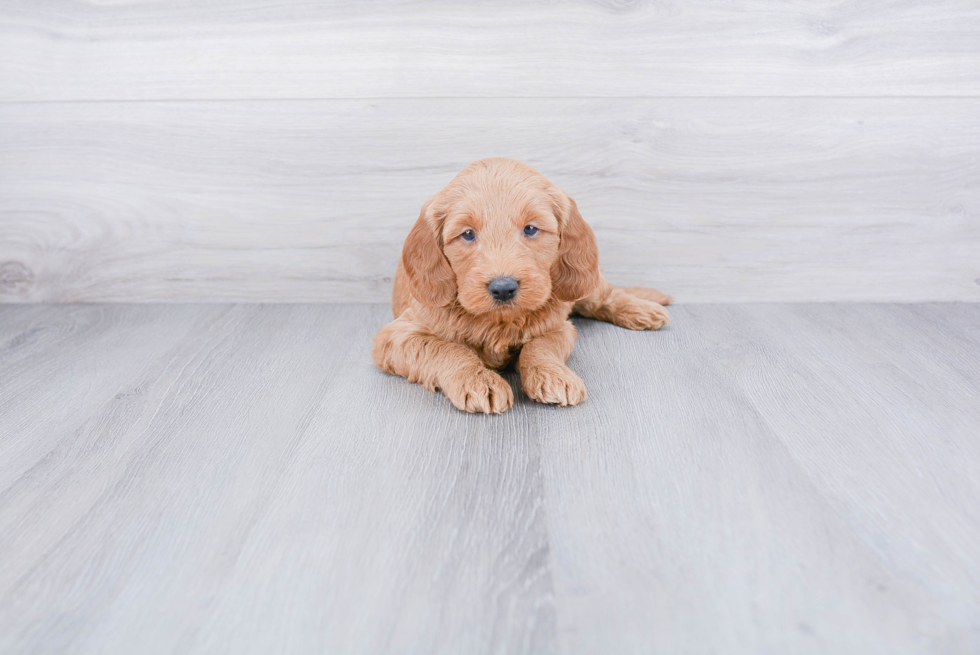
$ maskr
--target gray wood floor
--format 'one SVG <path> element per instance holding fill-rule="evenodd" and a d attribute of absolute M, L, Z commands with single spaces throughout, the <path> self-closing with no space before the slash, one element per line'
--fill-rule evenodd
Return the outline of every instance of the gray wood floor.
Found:
<path fill-rule="evenodd" d="M 382 305 L 81 305 L 0 307 L 0 653 L 675 653 L 977 653 L 980 639 L 980 304 L 678 305 L 671 325 L 659 333 L 635 333 L 583 319 L 571 364 L 589 385 L 590 399 L 578 408 L 551 408 L 520 399 L 503 417 L 465 416 L 439 396 L 372 368 L 369 339 L 389 315 Z"/>

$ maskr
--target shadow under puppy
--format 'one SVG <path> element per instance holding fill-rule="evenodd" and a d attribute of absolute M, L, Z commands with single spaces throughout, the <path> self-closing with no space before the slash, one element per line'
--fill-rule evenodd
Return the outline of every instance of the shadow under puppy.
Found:
<path fill-rule="evenodd" d="M 396 318 L 376 335 L 372 358 L 381 369 L 420 384 L 430 391 L 440 390 L 457 408 L 470 412 L 501 413 L 513 405 L 513 392 L 508 382 L 495 371 L 515 360 L 526 394 L 538 402 L 572 406 L 586 400 L 586 388 L 580 377 L 565 365 L 576 341 L 576 329 L 568 317 L 572 312 L 632 329 L 658 329 L 670 320 L 664 307 L 671 299 L 655 289 L 613 287 L 600 273 L 595 236 L 580 214 L 573 200 L 531 167 L 513 159 L 494 158 L 475 161 L 423 206 L 420 217 L 406 239 L 394 283 L 393 311 Z"/>

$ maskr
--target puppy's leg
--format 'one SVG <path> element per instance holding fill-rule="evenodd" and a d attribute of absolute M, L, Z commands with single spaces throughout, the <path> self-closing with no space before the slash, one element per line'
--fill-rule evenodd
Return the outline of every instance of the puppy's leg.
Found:
<path fill-rule="evenodd" d="M 618 326 L 636 330 L 658 329 L 669 322 L 669 315 L 662 305 L 670 302 L 672 298 L 652 289 L 614 287 L 603 277 L 597 289 L 589 296 L 576 302 L 573 311 L 583 316 L 613 323 Z"/>
<path fill-rule="evenodd" d="M 574 345 L 576 330 L 571 322 L 566 321 L 560 329 L 537 337 L 524 345 L 517 362 L 517 368 L 521 376 L 523 388 L 529 397 L 539 402 L 560 405 L 576 405 L 585 400 L 587 396 L 585 385 L 579 376 L 565 365 Z"/>
<path fill-rule="evenodd" d="M 513 392 L 509 384 L 497 373 L 487 368 L 473 350 L 463 345 L 441 339 L 409 320 L 399 318 L 382 328 L 376 337 L 372 355 L 376 364 L 387 372 L 404 377 L 423 386 L 430 391 L 440 390 L 458 408 L 468 412 L 501 413 L 513 405 Z"/>
<path fill-rule="evenodd" d="M 656 289 L 637 287 L 623 287 L 622 289 L 627 292 L 640 298 L 652 301 L 661 305 L 668 305 L 672 303 L 672 297 L 665 294 Z"/>

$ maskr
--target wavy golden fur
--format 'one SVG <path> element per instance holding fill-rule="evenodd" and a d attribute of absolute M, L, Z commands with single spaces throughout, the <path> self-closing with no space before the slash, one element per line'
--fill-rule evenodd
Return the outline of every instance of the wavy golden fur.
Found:
<path fill-rule="evenodd" d="M 456 407 L 469 412 L 502 413 L 513 404 L 513 391 L 497 371 L 515 360 L 526 394 L 538 402 L 574 406 L 587 398 L 584 383 L 565 363 L 574 345 L 576 331 L 568 316 L 573 312 L 632 329 L 658 329 L 670 320 L 664 306 L 672 299 L 653 289 L 613 287 L 601 274 L 595 238 L 573 200 L 534 169 L 513 159 L 494 158 L 474 162 L 427 202 L 405 242 L 394 285 L 393 300 L 394 321 L 383 327 L 376 337 L 372 358 L 381 369 L 445 394 Z M 512 286 L 492 294 L 490 283 L 499 279 Z"/>

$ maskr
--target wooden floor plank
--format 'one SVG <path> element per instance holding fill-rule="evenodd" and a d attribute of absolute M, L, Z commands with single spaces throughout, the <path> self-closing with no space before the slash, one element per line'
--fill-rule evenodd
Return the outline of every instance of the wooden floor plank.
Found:
<path fill-rule="evenodd" d="M 15 479 L 49 456 L 51 451 L 70 438 L 81 421 L 119 402 L 125 387 L 132 387 L 143 371 L 175 347 L 191 330 L 206 331 L 208 318 L 221 310 L 210 307 L 92 305 L 68 305 L 56 307 L 47 306 L 39 313 L 25 312 L 34 319 L 18 326 L 13 337 L 0 344 L 0 407 L 3 415 L 0 433 L 0 459 L 5 463 L 0 472 L 0 490 L 6 489 Z M 3 308 L 0 323 L 6 324 L 7 310 Z"/>
<path fill-rule="evenodd" d="M 37 324 L 45 319 L 41 317 L 49 313 L 56 314 L 61 311 L 51 305 L 39 303 L 25 304 L 0 303 L 0 354 L 0 365 L 18 349 L 23 347 L 30 343 L 41 330 Z"/>
<path fill-rule="evenodd" d="M 322 306 L 234 307 L 224 321 L 186 340 L 185 348 L 167 353 L 120 393 L 120 400 L 78 426 L 62 446 L 0 496 L 1 561 L 15 562 L 0 575 L 0 650 L 7 652 L 267 652 L 281 648 L 294 652 L 553 652 L 554 626 L 535 434 L 515 429 L 523 414 L 514 412 L 502 421 L 449 412 L 440 398 L 384 375 L 369 362 L 370 339 L 387 308 Z M 425 421 L 414 415 L 420 403 L 431 408 Z"/>
<path fill-rule="evenodd" d="M 33 458 L 0 457 L 0 596 L 0 651 L 7 653 L 497 652 L 974 653 L 980 645 L 980 441 L 980 329 L 980 304 L 676 305 L 671 325 L 659 332 L 634 332 L 579 319 L 580 339 L 569 363 L 586 380 L 590 399 L 575 409 L 532 404 L 518 389 L 516 407 L 501 417 L 470 416 L 454 410 L 444 397 L 375 370 L 367 354 L 374 331 L 391 316 L 386 306 L 340 305 L 209 306 L 63 306 L 0 312 L 0 344 L 44 326 L 17 348 L 0 350 L 14 376 L 0 376 L 2 398 L 44 397 L 54 387 L 73 413 L 22 399 L 0 414 L 0 445 Z M 83 387 L 94 387 L 107 401 L 82 404 Z"/>
<path fill-rule="evenodd" d="M 657 334 L 628 333 L 603 324 L 584 322 L 574 359 L 596 401 L 556 416 L 557 425 L 542 442 L 548 515 L 561 640 L 567 653 L 603 651 L 613 639 L 616 652 L 718 652 L 972 652 L 980 642 L 978 587 L 980 519 L 976 500 L 980 412 L 965 399 L 980 394 L 980 385 L 957 377 L 955 368 L 921 347 L 921 333 L 930 326 L 927 316 L 910 322 L 901 306 L 748 305 L 676 307 L 668 331 Z M 946 402 L 935 403 L 944 390 L 951 390 Z"/>

